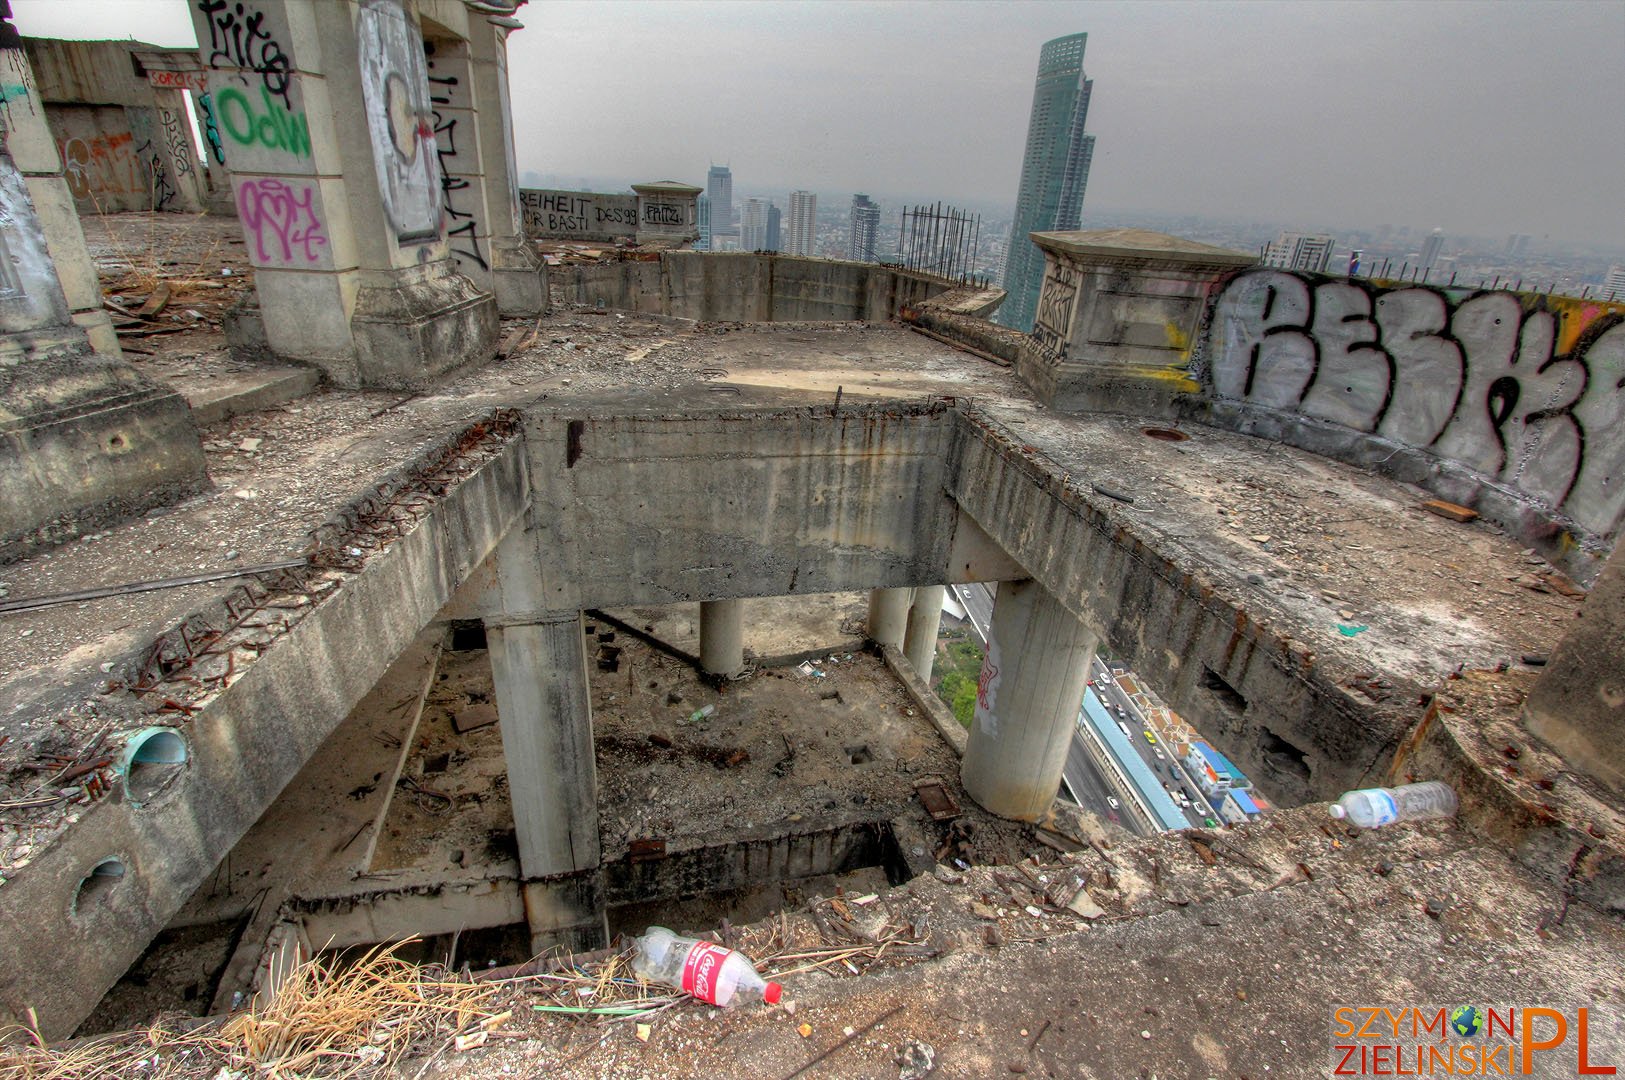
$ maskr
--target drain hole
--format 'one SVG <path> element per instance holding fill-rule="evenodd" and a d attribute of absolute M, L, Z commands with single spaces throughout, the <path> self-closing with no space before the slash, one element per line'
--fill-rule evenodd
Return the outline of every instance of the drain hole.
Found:
<path fill-rule="evenodd" d="M 170 729 L 147 729 L 133 737 L 128 746 L 124 775 L 126 797 L 136 806 L 152 799 L 179 775 L 188 757 L 187 745 L 183 737 Z"/>
<path fill-rule="evenodd" d="M 1200 683 L 1204 688 L 1212 691 L 1227 708 L 1237 713 L 1244 712 L 1247 707 L 1247 700 L 1235 688 L 1209 667 L 1203 664 L 1203 675 Z"/>
<path fill-rule="evenodd" d="M 1148 437 L 1164 441 L 1174 442 L 1185 441 L 1189 439 L 1189 435 L 1181 431 L 1174 429 L 1155 427 L 1142 428 L 1142 433 Z"/>
<path fill-rule="evenodd" d="M 874 759 L 867 743 L 842 747 L 851 765 L 858 765 L 870 762 Z"/>
<path fill-rule="evenodd" d="M 90 905 L 105 902 L 112 889 L 122 880 L 126 872 L 125 864 L 117 858 L 107 858 L 97 864 L 81 882 L 76 893 L 74 901 L 74 913 L 79 914 L 86 912 Z"/>
<path fill-rule="evenodd" d="M 454 621 L 448 647 L 451 652 L 469 652 L 487 649 L 488 645 L 485 628 L 482 622 L 478 620 Z"/>
<path fill-rule="evenodd" d="M 1294 745 L 1271 732 L 1266 728 L 1260 728 L 1260 746 L 1266 763 L 1283 773 L 1304 781 L 1309 780 L 1311 773 L 1304 752 Z"/>

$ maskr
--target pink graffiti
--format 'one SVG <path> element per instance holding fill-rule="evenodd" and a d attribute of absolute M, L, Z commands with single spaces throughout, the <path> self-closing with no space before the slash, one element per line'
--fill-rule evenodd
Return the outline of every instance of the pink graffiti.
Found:
<path fill-rule="evenodd" d="M 328 240 L 313 208 L 314 189 L 309 185 L 298 191 L 281 179 L 263 178 L 242 183 L 238 198 L 238 206 L 245 233 L 254 243 L 258 262 L 293 263 L 296 250 L 307 263 L 314 263 L 320 258 L 315 248 L 327 246 Z M 268 252 L 267 233 L 272 242 Z"/>

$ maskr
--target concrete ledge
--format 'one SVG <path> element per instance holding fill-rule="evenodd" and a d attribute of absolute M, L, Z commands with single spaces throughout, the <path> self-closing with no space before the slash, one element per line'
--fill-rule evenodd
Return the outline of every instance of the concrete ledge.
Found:
<path fill-rule="evenodd" d="M 1471 671 L 1445 685 L 1395 757 L 1389 776 L 1394 783 L 1442 779 L 1458 792 L 1461 819 L 1538 876 L 1560 887 L 1563 894 L 1616 916 L 1625 914 L 1625 818 L 1617 802 L 1589 788 L 1561 757 L 1530 734 L 1519 719 L 1522 701 L 1538 677 L 1535 673 Z"/>
<path fill-rule="evenodd" d="M 453 272 L 394 285 L 363 287 L 358 293 L 350 324 L 357 350 L 357 379 L 360 387 L 415 390 L 437 375 L 470 362 L 487 360 L 494 354 L 500 332 L 500 318 L 495 296 L 479 290 L 470 279 Z"/>
<path fill-rule="evenodd" d="M 905 689 L 946 743 L 959 756 L 963 758 L 970 734 L 958 721 L 944 702 L 934 693 L 899 648 L 888 644 L 878 645 L 885 666 L 903 683 Z"/>
<path fill-rule="evenodd" d="M 184 384 L 179 379 L 170 384 L 185 397 L 198 426 L 206 427 L 235 416 L 264 410 L 301 397 L 315 390 L 321 384 L 321 372 L 316 368 L 280 366 L 222 375 L 206 384 Z"/>
<path fill-rule="evenodd" d="M 134 728 L 159 720 L 178 725 L 192 746 L 185 773 L 138 809 L 119 793 L 93 804 L 0 888 L 0 919 L 15 927 L 46 919 L 53 926 L 53 963 L 40 964 L 32 935 L 0 935 L 0 1019 L 18 1023 L 34 1007 L 47 1039 L 69 1035 L 331 733 L 525 510 L 529 494 L 520 440 L 510 436 L 450 489 L 399 539 L 322 575 L 332 586 L 299 603 L 286 599 L 292 628 L 255 648 L 233 651 L 234 669 L 215 690 L 191 690 L 186 666 L 166 671 L 157 694 L 102 696 L 103 708 Z M 480 424 L 434 448 L 413 465 L 429 469 L 487 427 Z M 123 876 L 90 892 L 79 885 L 91 869 L 111 857 L 121 861 Z M 121 670 L 129 677 L 141 669 L 161 642 L 132 651 Z M 326 527 L 316 532 L 319 545 L 352 536 L 335 554 L 342 559 L 360 538 Z M 182 712 L 153 712 L 170 692 L 189 702 Z M 226 626 L 220 611 L 186 619 Z M 228 670 L 225 657 L 217 655 L 207 662 Z"/>

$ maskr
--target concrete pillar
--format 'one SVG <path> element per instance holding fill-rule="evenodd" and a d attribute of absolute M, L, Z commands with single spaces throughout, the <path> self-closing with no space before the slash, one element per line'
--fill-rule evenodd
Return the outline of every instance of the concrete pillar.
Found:
<path fill-rule="evenodd" d="M 905 654 L 921 679 L 929 683 L 934 662 L 941 614 L 946 590 L 944 585 L 920 587 L 914 590 L 914 599 L 908 613 L 904 649 Z"/>
<path fill-rule="evenodd" d="M 1031 581 L 1000 583 L 993 613 L 988 652 L 981 674 L 973 723 L 962 765 L 962 782 L 966 792 L 988 811 L 1013 820 L 1035 821 L 1044 816 L 1056 796 L 1097 642 L 1095 636 L 1039 585 Z"/>
<path fill-rule="evenodd" d="M 1611 789 L 1616 795 L 1625 796 L 1625 555 L 1617 545 L 1585 602 L 1581 619 L 1560 643 L 1524 705 L 1528 728 L 1562 754 L 1569 767 Z"/>
<path fill-rule="evenodd" d="M 254 264 L 257 304 L 235 312 L 226 333 L 235 350 L 317 365 L 338 385 L 414 389 L 445 370 L 493 355 L 500 324 L 494 298 L 458 271 L 452 255 L 422 31 L 415 6 L 396 0 L 359 0 L 314 4 L 297 0 L 244 0 L 230 4 L 190 4 L 250 261 Z M 467 11 L 446 6 L 449 15 Z"/>
<path fill-rule="evenodd" d="M 532 879 L 597 868 L 600 856 L 595 764 L 584 635 L 580 614 L 551 620 L 517 623 L 497 617 L 485 621 L 523 877 Z"/>
<path fill-rule="evenodd" d="M 464 267 L 477 282 L 494 293 L 502 315 L 542 315 L 548 310 L 548 288 L 545 264 L 523 235 L 508 79 L 506 36 L 520 25 L 512 16 L 494 15 L 482 17 L 470 11 L 468 35 L 472 75 L 478 106 L 472 117 L 479 131 L 482 195 L 488 237 L 487 266 L 484 276 Z"/>
<path fill-rule="evenodd" d="M 878 644 L 901 648 L 904 642 L 909 610 L 913 592 L 911 588 L 876 588 L 870 593 L 867 623 L 867 636 Z"/>
<path fill-rule="evenodd" d="M 0 17 L 0 276 L 0 538 L 0 562 L 8 561 L 43 539 L 58 540 L 194 493 L 206 483 L 205 464 L 191 412 L 179 395 L 150 381 L 124 361 L 102 303 L 100 287 L 33 75 L 16 29 Z"/>
<path fill-rule="evenodd" d="M 700 608 L 700 655 L 702 669 L 707 673 L 718 676 L 731 677 L 743 670 L 743 600 L 729 599 L 701 603 Z"/>

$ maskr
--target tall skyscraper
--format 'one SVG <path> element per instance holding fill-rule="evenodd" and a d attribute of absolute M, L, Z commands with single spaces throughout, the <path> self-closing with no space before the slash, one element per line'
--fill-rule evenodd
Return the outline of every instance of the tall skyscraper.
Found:
<path fill-rule="evenodd" d="M 788 235 L 785 249 L 788 254 L 809 256 L 814 254 L 815 239 L 816 195 L 810 191 L 798 190 L 790 193 Z"/>
<path fill-rule="evenodd" d="M 698 236 L 695 246 L 695 250 L 711 250 L 710 202 L 707 194 L 700 194 L 697 200 L 697 212 L 696 221 Z"/>
<path fill-rule="evenodd" d="M 1082 33 L 1050 40 L 1041 49 L 1014 221 L 1002 284 L 1009 294 L 995 317 L 1000 324 L 1026 332 L 1032 328 L 1044 267 L 1044 255 L 1029 238 L 1030 232 L 1078 229 L 1095 139 L 1084 130 L 1092 83 L 1084 74 L 1083 58 L 1087 35 Z"/>
<path fill-rule="evenodd" d="M 1433 268 L 1438 259 L 1444 240 L 1441 228 L 1435 228 L 1426 239 L 1423 244 L 1420 257 L 1420 264 L 1424 274 Z"/>
<path fill-rule="evenodd" d="M 1266 246 L 1263 255 L 1263 263 L 1267 266 L 1315 272 L 1325 272 L 1329 264 L 1334 245 L 1334 237 L 1327 235 L 1315 235 L 1284 231 L 1278 235 L 1277 239 Z"/>
<path fill-rule="evenodd" d="M 767 218 L 767 238 L 766 249 L 775 252 L 783 250 L 781 231 L 781 212 L 777 205 L 770 202 L 768 207 Z"/>
<path fill-rule="evenodd" d="M 880 213 L 878 205 L 872 202 L 865 193 L 856 193 L 852 199 L 848 259 L 865 262 L 876 262 L 876 243 Z"/>
<path fill-rule="evenodd" d="M 710 208 L 710 237 L 737 235 L 733 222 L 732 174 L 729 166 L 719 166 L 712 164 L 707 175 L 707 196 Z M 711 250 L 719 250 L 724 246 L 713 241 L 710 245 Z"/>
<path fill-rule="evenodd" d="M 769 239 L 769 211 L 772 205 L 768 200 L 759 198 L 746 199 L 741 216 L 740 239 L 740 250 L 746 251 L 770 250 Z"/>

